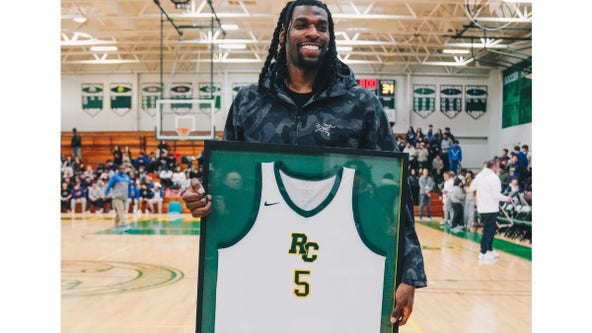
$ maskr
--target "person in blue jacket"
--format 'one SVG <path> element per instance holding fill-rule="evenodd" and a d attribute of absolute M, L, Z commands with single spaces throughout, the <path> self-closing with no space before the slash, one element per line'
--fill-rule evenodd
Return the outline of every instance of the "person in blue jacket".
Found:
<path fill-rule="evenodd" d="M 112 176 L 105 190 L 105 196 L 110 196 L 112 199 L 112 203 L 115 208 L 116 212 L 113 231 L 118 232 L 122 232 L 130 228 L 128 222 L 126 215 L 126 209 L 127 207 L 126 202 L 130 193 L 133 193 L 132 184 L 130 177 L 125 171 L 127 166 L 123 164 L 118 166 L 118 172 Z"/>

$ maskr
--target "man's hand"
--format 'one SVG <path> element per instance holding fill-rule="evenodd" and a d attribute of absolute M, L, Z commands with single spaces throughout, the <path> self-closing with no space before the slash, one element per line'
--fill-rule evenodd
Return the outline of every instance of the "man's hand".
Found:
<path fill-rule="evenodd" d="M 209 214 L 212 208 L 211 201 L 211 195 L 205 193 L 205 190 L 200 182 L 197 178 L 192 178 L 190 181 L 190 185 L 181 198 L 184 200 L 186 207 L 190 210 L 193 217 L 203 217 Z"/>
<path fill-rule="evenodd" d="M 405 325 L 411 314 L 413 310 L 414 297 L 415 287 L 404 283 L 400 283 L 396 290 L 395 295 L 395 305 L 391 314 L 391 318 L 390 319 L 391 323 L 401 326 Z"/>

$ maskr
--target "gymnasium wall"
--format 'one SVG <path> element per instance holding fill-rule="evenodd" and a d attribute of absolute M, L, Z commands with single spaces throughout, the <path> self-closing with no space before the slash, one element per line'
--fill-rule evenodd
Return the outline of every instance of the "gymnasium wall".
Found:
<path fill-rule="evenodd" d="M 466 77 L 459 75 L 442 76 L 424 75 L 379 75 L 356 72 L 357 79 L 366 78 L 395 79 L 396 122 L 394 128 L 395 133 L 405 133 L 409 126 L 426 130 L 430 123 L 435 129 L 449 127 L 458 138 L 463 149 L 463 167 L 478 169 L 486 159 L 500 154 L 502 148 L 511 149 L 515 145 L 529 144 L 532 151 L 532 123 L 501 129 L 502 89 L 501 71 L 494 71 L 487 77 Z M 106 74 L 84 75 L 63 74 L 61 78 L 61 131 L 70 131 L 75 127 L 81 132 L 88 131 L 154 131 L 156 117 L 141 109 L 140 89 L 144 83 L 160 83 L 160 74 Z M 474 85 L 486 85 L 488 94 L 487 103 L 487 112 L 476 120 L 464 112 L 451 119 L 439 112 L 437 103 L 435 112 L 424 118 L 412 111 L 413 97 L 413 88 L 414 84 L 433 84 L 438 89 L 441 84 Z M 199 95 L 198 84 L 212 81 L 221 85 L 220 100 L 220 110 L 215 113 L 216 130 L 222 130 L 228 110 L 232 102 L 233 94 L 232 87 L 237 84 L 257 82 L 258 72 L 248 73 L 215 73 L 212 77 L 209 72 L 201 74 L 188 74 L 162 75 L 165 85 L 178 82 L 192 82 L 194 99 Z M 129 112 L 121 115 L 110 109 L 110 85 L 118 83 L 131 84 L 132 106 Z M 103 83 L 103 109 L 93 115 L 82 110 L 82 85 L 86 83 Z"/>

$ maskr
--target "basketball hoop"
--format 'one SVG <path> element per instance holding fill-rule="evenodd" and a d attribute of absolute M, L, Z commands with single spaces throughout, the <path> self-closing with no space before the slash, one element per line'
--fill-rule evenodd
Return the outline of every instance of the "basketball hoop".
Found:
<path fill-rule="evenodd" d="M 186 140 L 189 135 L 191 131 L 191 128 L 185 127 L 179 127 L 175 129 L 181 141 L 182 140 Z"/>

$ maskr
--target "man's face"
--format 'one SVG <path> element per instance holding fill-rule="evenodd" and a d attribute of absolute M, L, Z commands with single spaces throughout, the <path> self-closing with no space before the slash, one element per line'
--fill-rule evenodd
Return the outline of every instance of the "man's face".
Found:
<path fill-rule="evenodd" d="M 286 41 L 285 46 L 288 66 L 292 65 L 302 69 L 315 69 L 320 66 L 328 48 L 330 36 L 327 12 L 318 6 L 296 6 L 293 11 L 292 19 L 287 31 L 282 33 L 280 37 Z"/>

